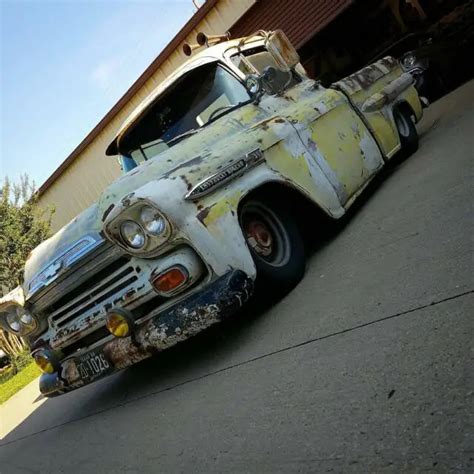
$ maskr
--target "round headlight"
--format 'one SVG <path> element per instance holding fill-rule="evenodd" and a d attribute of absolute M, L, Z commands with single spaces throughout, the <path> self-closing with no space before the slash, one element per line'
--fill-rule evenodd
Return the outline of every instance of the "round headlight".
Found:
<path fill-rule="evenodd" d="M 26 326 L 30 326 L 34 325 L 34 321 L 32 316 L 31 315 L 31 314 L 25 312 L 21 315 L 20 320 L 21 323 Z"/>
<path fill-rule="evenodd" d="M 133 221 L 129 220 L 122 222 L 120 230 L 122 238 L 126 244 L 133 248 L 138 249 L 142 248 L 145 245 L 146 239 L 144 232 L 140 225 Z"/>
<path fill-rule="evenodd" d="M 9 313 L 6 317 L 6 321 L 10 329 L 15 332 L 20 332 L 21 328 L 21 325 L 19 316 L 16 310 L 13 310 L 15 311 Z"/>
<path fill-rule="evenodd" d="M 147 232 L 153 235 L 160 235 L 165 231 L 166 225 L 165 221 L 158 211 L 150 206 L 145 206 L 141 209 L 140 218 L 141 222 Z"/>

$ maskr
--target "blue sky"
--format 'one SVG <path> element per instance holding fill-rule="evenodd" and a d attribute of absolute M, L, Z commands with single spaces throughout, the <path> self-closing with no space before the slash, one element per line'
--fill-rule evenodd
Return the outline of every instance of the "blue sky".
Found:
<path fill-rule="evenodd" d="M 106 113 L 174 36 L 195 11 L 192 0 L 151 0 L 145 1 L 97 0 L 81 1 L 77 0 L 49 1 L 0 0 L 1 81 L 0 96 L 0 180 L 6 175 L 16 181 L 20 173 L 28 173 L 36 182 L 40 186 Z"/>

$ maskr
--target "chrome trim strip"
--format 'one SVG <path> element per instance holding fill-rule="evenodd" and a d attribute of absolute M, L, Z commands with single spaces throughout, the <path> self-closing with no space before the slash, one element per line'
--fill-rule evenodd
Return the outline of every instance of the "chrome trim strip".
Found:
<path fill-rule="evenodd" d="M 230 181 L 240 176 L 253 167 L 263 161 L 264 155 L 260 148 L 251 151 L 242 158 L 225 167 L 219 171 L 206 178 L 193 187 L 185 196 L 184 199 L 189 200 L 194 200 L 206 195 Z"/>

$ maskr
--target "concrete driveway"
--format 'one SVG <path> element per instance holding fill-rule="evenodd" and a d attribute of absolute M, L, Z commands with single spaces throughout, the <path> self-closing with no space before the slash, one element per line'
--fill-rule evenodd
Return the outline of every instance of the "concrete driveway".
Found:
<path fill-rule="evenodd" d="M 473 235 L 474 81 L 433 105 L 420 125 L 421 141 L 419 152 L 387 173 L 345 222 L 330 231 L 330 237 L 311 255 L 305 280 L 289 295 L 266 312 L 245 314 L 153 359 L 86 388 L 55 399 L 41 399 L 34 383 L 1 407 L 0 474 L 71 472 L 352 472 L 451 471 L 472 472 L 474 467 L 473 410 L 474 370 L 473 352 L 474 320 Z"/>

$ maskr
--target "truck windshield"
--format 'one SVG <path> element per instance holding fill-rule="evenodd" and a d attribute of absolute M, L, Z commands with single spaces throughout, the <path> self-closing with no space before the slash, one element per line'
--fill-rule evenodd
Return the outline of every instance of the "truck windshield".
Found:
<path fill-rule="evenodd" d="M 147 111 L 122 139 L 120 144 L 121 154 L 129 159 L 124 169 L 132 169 L 130 158 L 136 164 L 156 156 L 160 153 L 181 140 L 194 133 L 201 127 L 239 106 L 249 102 L 250 97 L 243 84 L 219 64 L 214 62 L 194 69 L 174 83 Z M 126 159 L 122 158 L 122 164 Z"/>

